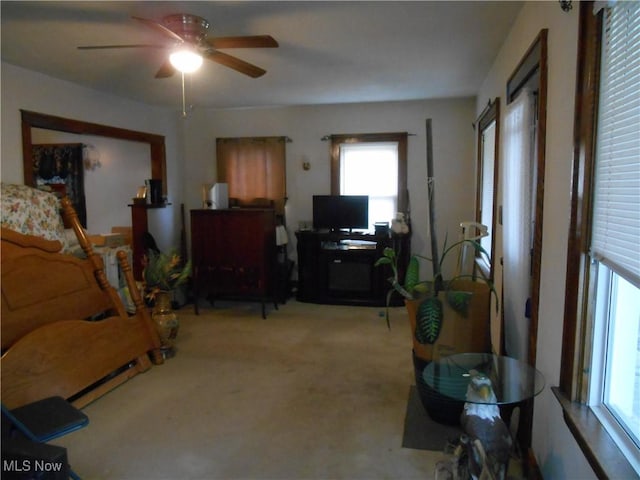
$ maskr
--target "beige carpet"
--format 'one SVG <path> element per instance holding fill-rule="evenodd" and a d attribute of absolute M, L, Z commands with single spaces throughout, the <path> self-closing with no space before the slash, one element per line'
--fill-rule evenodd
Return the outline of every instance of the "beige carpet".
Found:
<path fill-rule="evenodd" d="M 403 425 L 407 403 L 407 389 L 413 382 L 409 333 L 404 308 L 392 309 L 392 331 L 388 331 L 380 308 L 322 306 L 291 301 L 261 318 L 259 304 L 220 303 L 214 308 L 205 306 L 196 317 L 190 305 L 178 311 L 181 320 L 177 356 L 137 377 L 83 409 L 91 419 L 88 427 L 58 440 L 58 444 L 68 447 L 71 466 L 85 479 L 392 479 L 433 478 L 435 462 L 443 457 L 441 453 L 402 447 Z"/>

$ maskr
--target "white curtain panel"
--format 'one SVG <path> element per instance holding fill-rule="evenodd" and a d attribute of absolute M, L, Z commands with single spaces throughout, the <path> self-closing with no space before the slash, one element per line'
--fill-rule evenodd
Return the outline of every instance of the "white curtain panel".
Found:
<path fill-rule="evenodd" d="M 503 196 L 503 299 L 505 346 L 507 355 L 526 361 L 528 356 L 529 320 L 525 315 L 526 304 L 531 292 L 530 270 L 531 258 L 530 259 L 532 229 L 531 205 L 532 201 L 531 188 L 532 165 L 533 97 L 530 91 L 523 89 L 516 99 L 507 106 L 504 122 L 503 149 L 504 153 Z"/>

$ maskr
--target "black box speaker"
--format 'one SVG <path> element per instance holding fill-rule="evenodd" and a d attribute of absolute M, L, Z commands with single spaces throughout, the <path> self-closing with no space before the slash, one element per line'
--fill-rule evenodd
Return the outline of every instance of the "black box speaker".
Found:
<path fill-rule="evenodd" d="M 374 227 L 376 236 L 377 235 L 387 234 L 389 230 L 389 223 L 387 222 L 375 222 Z"/>

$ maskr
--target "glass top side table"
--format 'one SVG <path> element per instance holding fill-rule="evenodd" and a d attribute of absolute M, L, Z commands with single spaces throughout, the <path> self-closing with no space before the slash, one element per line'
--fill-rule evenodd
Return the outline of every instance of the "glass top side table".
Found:
<path fill-rule="evenodd" d="M 426 384 L 439 393 L 454 400 L 465 402 L 474 403 L 467 399 L 467 389 L 472 376 L 478 374 L 489 377 L 497 400 L 475 401 L 475 403 L 487 403 L 502 405 L 509 405 L 525 401 L 534 397 L 543 390 L 545 383 L 543 375 L 538 370 L 523 362 L 513 358 L 482 353 L 463 353 L 444 357 L 427 365 L 423 372 L 423 378 Z"/>

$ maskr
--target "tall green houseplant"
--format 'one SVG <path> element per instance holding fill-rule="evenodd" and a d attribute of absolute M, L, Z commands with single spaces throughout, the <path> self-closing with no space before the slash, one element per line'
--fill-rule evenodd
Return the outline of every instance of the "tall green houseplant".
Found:
<path fill-rule="evenodd" d="M 442 268 L 446 258 L 454 252 L 458 253 L 460 260 L 463 249 L 472 246 L 476 254 L 485 255 L 487 260 L 491 258 L 478 242 L 467 237 L 448 246 L 445 238 L 442 256 L 439 256 L 437 241 L 436 223 L 434 165 L 433 158 L 432 125 L 431 118 L 426 120 L 426 134 L 427 186 L 429 235 L 431 244 L 431 258 L 417 254 L 411 255 L 403 284 L 400 283 L 398 265 L 399 256 L 393 248 L 386 248 L 381 258 L 377 260 L 376 266 L 389 265 L 393 273 L 389 280 L 393 288 L 387 293 L 387 307 L 390 303 L 391 295 L 396 292 L 403 296 L 410 312 L 408 301 L 418 300 L 419 304 L 416 311 L 414 338 L 420 345 L 432 345 L 439 339 L 444 317 L 444 307 L 441 296 L 454 311 L 463 316 L 467 316 L 473 292 L 458 287 L 462 285 L 474 290 L 478 285 L 467 280 L 477 280 L 475 275 L 457 273 L 449 280 L 444 280 Z M 420 259 L 431 262 L 433 270 L 433 278 L 429 280 L 420 280 Z M 497 295 L 491 282 L 482 278 L 495 298 L 497 308 Z M 388 327 L 390 327 L 388 308 L 386 318 Z"/>
<path fill-rule="evenodd" d="M 489 258 L 488 254 L 476 240 L 465 239 L 456 242 L 449 246 L 445 243 L 442 256 L 435 262 L 433 279 L 429 280 L 420 279 L 420 260 L 434 262 L 431 258 L 417 254 L 411 256 L 407 267 L 403 285 L 400 283 L 398 265 L 398 253 L 392 248 L 386 248 L 383 252 L 383 256 L 377 260 L 375 266 L 389 265 L 392 270 L 392 275 L 388 280 L 392 287 L 387 296 L 387 305 L 389 305 L 391 296 L 395 291 L 406 299 L 419 301 L 416 317 L 416 328 L 414 334 L 417 341 L 422 344 L 433 344 L 438 339 L 443 323 L 444 311 L 440 293 L 444 291 L 444 298 L 451 308 L 463 316 L 467 315 L 471 298 L 473 293 L 466 290 L 459 290 L 458 285 L 460 280 L 477 280 L 477 276 L 470 274 L 456 274 L 450 280 L 445 280 L 442 273 L 442 267 L 447 257 L 454 253 L 460 254 L 462 248 L 468 245 L 473 247 L 474 251 Z M 496 299 L 497 309 L 497 294 L 491 282 L 482 278 Z M 390 328 L 390 324 L 387 310 L 386 321 Z"/>

